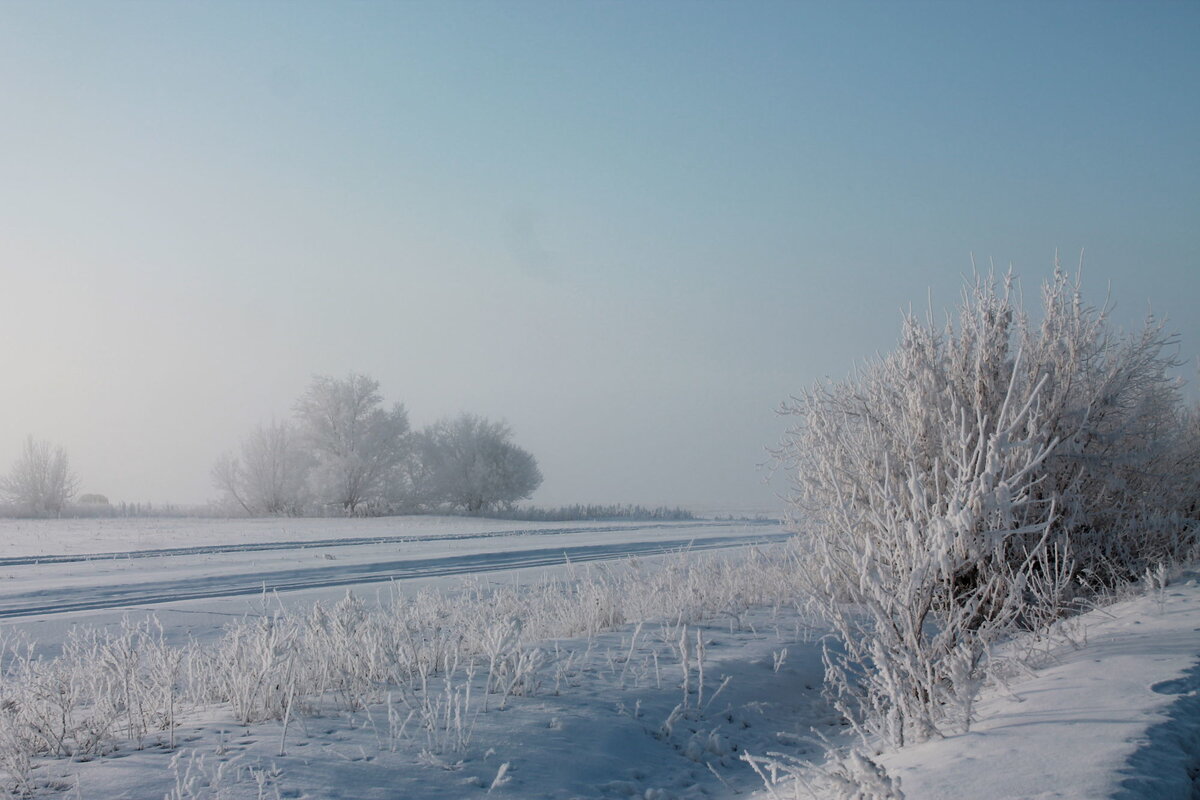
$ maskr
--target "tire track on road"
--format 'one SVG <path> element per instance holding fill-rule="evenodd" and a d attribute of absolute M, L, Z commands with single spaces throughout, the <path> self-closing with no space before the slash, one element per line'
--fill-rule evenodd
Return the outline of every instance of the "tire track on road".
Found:
<path fill-rule="evenodd" d="M 739 520 L 735 522 L 721 521 L 704 521 L 685 523 L 668 523 L 522 529 L 438 534 L 413 534 L 303 540 L 291 540 L 236 544 L 205 545 L 189 547 L 161 548 L 96 553 L 6 557 L 0 558 L 0 567 L 71 563 L 88 561 L 169 557 L 258 552 L 297 549 L 480 539 L 501 537 L 604 533 L 637 530 L 682 530 L 715 527 L 758 526 L 778 526 L 776 521 Z"/>

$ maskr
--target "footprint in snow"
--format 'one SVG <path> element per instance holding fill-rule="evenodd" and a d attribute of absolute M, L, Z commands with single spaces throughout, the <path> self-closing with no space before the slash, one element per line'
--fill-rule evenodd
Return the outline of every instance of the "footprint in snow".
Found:
<path fill-rule="evenodd" d="M 1180 678 L 1160 682 L 1155 684 L 1151 685 L 1150 690 L 1156 693 L 1167 695 L 1180 695 L 1194 692 L 1196 688 L 1196 683 L 1194 678 Z"/>

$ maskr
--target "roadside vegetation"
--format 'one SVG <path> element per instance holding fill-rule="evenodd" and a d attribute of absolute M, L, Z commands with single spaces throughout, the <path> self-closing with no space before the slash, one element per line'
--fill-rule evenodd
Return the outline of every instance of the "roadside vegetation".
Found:
<path fill-rule="evenodd" d="M 1025 631 L 1040 631 L 1132 581 L 1164 574 L 1165 565 L 1195 560 L 1200 522 L 1200 414 L 1185 402 L 1176 378 L 1178 339 L 1153 317 L 1132 333 L 1113 329 L 1107 310 L 1086 304 L 1078 280 L 1058 268 L 1043 286 L 1037 314 L 1025 310 L 1013 276 L 978 278 L 966 288 L 955 318 L 940 326 L 931 318 L 905 317 L 899 349 L 859 368 L 849 379 L 813 386 L 783 407 L 796 421 L 775 456 L 792 483 L 789 504 L 802 549 L 804 591 L 836 634 L 837 646 L 825 649 L 826 689 L 838 708 L 869 745 L 899 746 L 970 729 L 974 699 L 989 673 L 993 648 Z"/>
<path fill-rule="evenodd" d="M 799 567 L 794 550 L 787 545 L 749 551 L 744 558 L 680 553 L 655 566 L 632 560 L 611 566 L 572 568 L 568 575 L 521 586 L 468 581 L 454 592 L 428 591 L 375 605 L 348 594 L 339 602 L 290 613 L 264 595 L 261 614 L 231 623 L 216 644 L 173 646 L 153 621 L 127 622 L 117 629 L 74 628 L 59 657 L 42 658 L 35 644 L 21 637 L 0 638 L 0 788 L 14 797 L 27 796 L 45 788 L 41 759 L 91 759 L 121 750 L 176 746 L 178 729 L 201 714 L 218 711 L 236 725 L 278 720 L 280 753 L 286 752 L 289 728 L 305 716 L 374 710 L 379 735 L 387 747 L 413 743 L 433 759 L 463 753 L 470 745 L 478 715 L 504 708 L 512 697 L 569 691 L 579 680 L 583 653 L 552 648 L 550 641 L 581 636 L 589 653 L 596 635 L 637 622 L 635 636 L 662 644 L 638 670 L 655 675 L 658 686 L 684 677 L 680 704 L 668 725 L 704 698 L 704 645 L 689 626 L 706 619 L 741 629 L 747 610 L 758 606 L 794 608 Z"/>

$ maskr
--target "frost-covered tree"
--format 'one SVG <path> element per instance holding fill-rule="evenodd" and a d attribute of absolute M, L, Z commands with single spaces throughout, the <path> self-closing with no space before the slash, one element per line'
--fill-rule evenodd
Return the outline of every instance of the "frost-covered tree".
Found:
<path fill-rule="evenodd" d="M 777 454 L 792 480 L 789 504 L 811 550 L 813 593 L 839 634 L 841 646 L 826 653 L 827 677 L 843 710 L 867 731 L 899 744 L 968 722 L 979 670 L 990 644 L 1013 629 L 1054 615 L 1071 593 L 1140 573 L 1149 563 L 1184 553 L 1196 541 L 1195 501 L 1169 477 L 1185 462 L 1178 388 L 1167 376 L 1173 339 L 1152 319 L 1134 335 L 1117 333 L 1104 313 L 1083 303 L 1077 283 L 1058 269 L 1044 287 L 1041 323 L 1033 324 L 1020 307 L 1012 281 L 977 280 L 965 293 L 956 324 L 906 317 L 898 350 L 860 369 L 848 380 L 815 386 L 783 407 L 797 419 Z"/>
<path fill-rule="evenodd" d="M 259 425 L 241 441 L 238 454 L 226 453 L 219 458 L 212 470 L 213 483 L 225 493 L 226 497 L 250 514 L 296 515 L 302 513 L 308 498 L 308 479 L 313 460 L 296 428 L 287 422 L 272 421 L 269 425 Z"/>
<path fill-rule="evenodd" d="M 418 499 L 427 506 L 447 505 L 475 514 L 499 507 L 507 508 L 532 494 L 543 481 L 534 456 L 511 442 L 512 432 L 506 424 L 463 413 L 456 418 L 440 421 L 418 434 L 413 482 Z"/>
<path fill-rule="evenodd" d="M 69 460 L 65 450 L 46 441 L 36 441 L 29 435 L 8 476 L 0 480 L 0 494 L 23 511 L 34 516 L 58 516 L 78 488 L 78 481 L 69 464 Z"/>
<path fill-rule="evenodd" d="M 408 418 L 403 405 L 395 403 L 390 410 L 383 407 L 378 382 L 364 375 L 351 374 L 342 380 L 318 375 L 296 403 L 295 411 L 303 435 L 316 461 L 312 476 L 313 488 L 319 501 L 340 505 L 347 514 L 354 514 L 366 502 L 385 499 L 401 479 L 401 471 L 410 449 Z"/>

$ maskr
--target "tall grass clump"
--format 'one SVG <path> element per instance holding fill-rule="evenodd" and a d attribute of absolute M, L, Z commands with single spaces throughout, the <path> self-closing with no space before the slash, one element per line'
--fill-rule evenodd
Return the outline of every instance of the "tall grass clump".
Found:
<path fill-rule="evenodd" d="M 235 724 L 281 721 L 280 752 L 286 751 L 289 722 L 308 714 L 360 712 L 374 724 L 382 746 L 395 748 L 398 739 L 414 739 L 432 758 L 468 748 L 478 715 L 506 705 L 515 697 L 536 695 L 551 678 L 553 659 L 546 649 L 547 641 L 598 634 L 631 621 L 659 621 L 673 630 L 706 618 L 739 625 L 748 607 L 766 605 L 789 606 L 796 601 L 798 566 L 793 548 L 779 544 L 767 551 L 749 550 L 743 558 L 681 552 L 652 566 L 634 559 L 610 565 L 570 566 L 566 574 L 516 586 L 469 579 L 454 591 L 425 590 L 410 598 L 399 593 L 370 604 L 349 593 L 340 601 L 290 611 L 264 597 L 260 612 L 229 624 L 215 643 L 170 645 L 155 621 L 127 621 L 111 629 L 75 628 L 57 657 L 42 657 L 26 639 L 0 634 L 0 796 L 25 796 L 40 789 L 40 765 L 45 758 L 96 758 L 126 748 L 175 747 L 177 727 L 200 711 L 222 714 Z"/>
<path fill-rule="evenodd" d="M 791 478 L 789 504 L 811 559 L 806 578 L 813 596 L 836 631 L 838 643 L 826 651 L 827 686 L 839 707 L 861 732 L 899 745 L 970 724 L 972 702 L 991 643 L 1019 628 L 1037 625 L 1065 611 L 1083 594 L 1139 577 L 1148 566 L 1190 553 L 1196 541 L 1197 443 L 1195 412 L 1183 408 L 1178 384 L 1168 376 L 1177 340 L 1152 318 L 1133 334 L 1115 331 L 1107 312 L 1084 303 L 1078 281 L 1057 268 L 1042 288 L 1040 321 L 1025 313 L 1013 277 L 979 279 L 965 289 L 956 318 L 939 327 L 930 318 L 904 317 L 898 350 L 863 366 L 846 380 L 817 385 L 791 400 L 782 410 L 796 419 L 776 456 Z"/>

